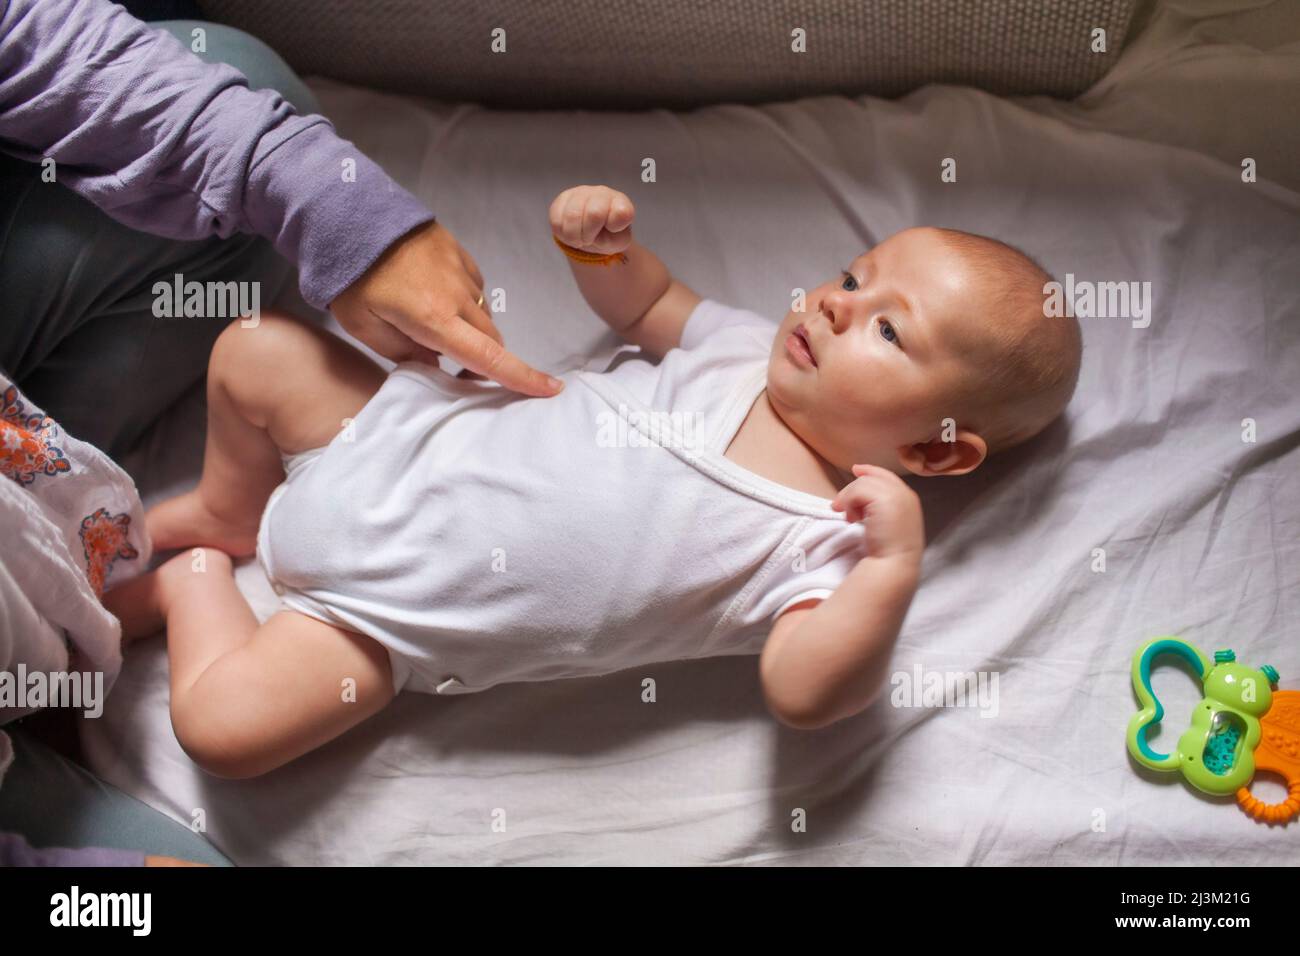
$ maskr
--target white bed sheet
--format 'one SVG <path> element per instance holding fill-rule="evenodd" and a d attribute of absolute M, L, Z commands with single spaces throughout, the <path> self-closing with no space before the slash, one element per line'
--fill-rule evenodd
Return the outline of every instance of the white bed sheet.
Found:
<path fill-rule="evenodd" d="M 818 284 L 871 244 L 911 224 L 946 224 L 1020 243 L 1059 276 L 1153 282 L 1156 312 L 1146 330 L 1121 319 L 1086 319 L 1083 378 L 1066 423 L 963 480 L 922 483 L 930 543 L 921 586 L 894 654 L 894 670 L 997 672 L 998 716 L 972 709 L 881 706 L 816 734 L 783 729 L 764 712 L 753 657 L 640 668 L 610 677 L 513 686 L 449 700 L 410 694 L 348 736 L 259 781 L 208 779 L 178 749 L 168 720 L 165 652 L 158 639 L 132 648 L 104 716 L 83 731 L 92 769 L 117 786 L 187 824 L 202 810 L 208 838 L 238 864 L 550 863 L 825 864 L 1252 864 L 1300 860 L 1300 825 L 1273 832 L 1176 781 L 1138 773 L 1125 753 L 1124 728 L 1136 705 L 1127 677 L 1132 652 L 1152 635 L 1180 634 L 1208 651 L 1230 645 L 1246 663 L 1274 663 L 1285 687 L 1300 687 L 1300 208 L 1296 101 L 1300 86 L 1300 44 L 1242 17 L 1211 18 L 1212 4 L 1178 4 L 1191 20 L 1163 10 L 1113 75 L 1075 104 L 1003 100 L 971 90 L 931 86 L 897 102 L 829 97 L 759 108 L 723 106 L 681 114 L 515 114 L 427 104 L 327 83 L 312 83 L 338 127 L 428 201 L 509 297 L 500 323 L 512 347 L 541 366 L 561 370 L 616 346 L 585 306 L 547 232 L 546 206 L 562 187 L 602 181 L 628 191 L 639 205 L 637 235 L 700 293 L 780 318 L 794 286 Z M 201 408 L 191 402 L 168 421 L 133 466 L 150 501 L 192 483 L 201 453 Z M 1176 736 L 1197 695 L 1191 678 L 1163 670 L 1155 683 L 1171 712 L 1161 744 Z M 275 600 L 250 564 L 239 578 L 264 613 Z M 1238 111 L 1188 92 L 1228 87 L 1245 100 Z M 1239 161 L 1259 157 L 1260 182 L 1241 183 Z M 958 183 L 939 184 L 939 161 L 958 158 Z M 658 704 L 640 702 L 642 677 L 658 679 Z M 640 161 L 656 158 L 658 182 L 640 183 Z M 1242 419 L 1257 421 L 1258 441 L 1242 442 Z M 1094 547 L 1106 549 L 1106 573 L 1091 571 Z M 1255 11 L 1269 19 L 1295 3 Z"/>

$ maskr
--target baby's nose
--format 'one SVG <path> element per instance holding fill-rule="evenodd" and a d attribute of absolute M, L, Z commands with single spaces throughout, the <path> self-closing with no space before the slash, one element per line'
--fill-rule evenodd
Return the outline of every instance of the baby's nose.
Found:
<path fill-rule="evenodd" d="M 837 328 L 841 320 L 848 317 L 848 306 L 846 302 L 840 300 L 833 293 L 824 298 L 820 306 L 820 311 L 823 316 L 833 328 Z"/>

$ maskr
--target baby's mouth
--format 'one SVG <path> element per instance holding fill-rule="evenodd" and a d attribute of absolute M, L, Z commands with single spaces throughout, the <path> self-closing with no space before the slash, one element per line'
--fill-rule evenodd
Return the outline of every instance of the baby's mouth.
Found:
<path fill-rule="evenodd" d="M 792 333 L 801 344 L 804 351 L 806 351 L 808 358 L 813 366 L 817 367 L 817 360 L 812 348 L 806 328 L 801 323 L 796 326 Z"/>

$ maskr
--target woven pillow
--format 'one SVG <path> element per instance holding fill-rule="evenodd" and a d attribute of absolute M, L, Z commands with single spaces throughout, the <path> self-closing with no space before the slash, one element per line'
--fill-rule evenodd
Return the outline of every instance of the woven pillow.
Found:
<path fill-rule="evenodd" d="M 785 0 L 659 0 L 519 0 L 510 3 L 469 0 L 199 0 L 206 16 L 241 28 L 269 42 L 296 70 L 382 89 L 510 108 L 681 108 L 719 101 L 766 102 L 822 94 L 897 96 L 928 83 L 968 84 L 999 94 L 1042 94 L 1071 98 L 1089 87 L 1116 61 L 1138 0 L 883 0 L 810 4 Z M 1091 49 L 1094 29 L 1105 30 L 1106 52 Z M 493 30 L 504 30 L 505 52 L 492 52 Z M 793 52 L 795 29 L 803 29 L 806 52 Z"/>

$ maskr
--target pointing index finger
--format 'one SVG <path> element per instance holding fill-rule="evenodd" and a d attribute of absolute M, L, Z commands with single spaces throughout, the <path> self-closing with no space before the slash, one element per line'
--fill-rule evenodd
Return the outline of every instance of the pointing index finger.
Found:
<path fill-rule="evenodd" d="M 534 397 L 551 397 L 563 389 L 563 382 L 531 367 L 478 329 L 463 322 L 454 322 L 442 331 L 445 341 L 440 350 L 469 370 L 494 380 L 509 389 Z"/>

